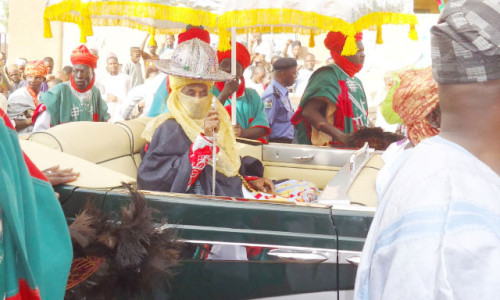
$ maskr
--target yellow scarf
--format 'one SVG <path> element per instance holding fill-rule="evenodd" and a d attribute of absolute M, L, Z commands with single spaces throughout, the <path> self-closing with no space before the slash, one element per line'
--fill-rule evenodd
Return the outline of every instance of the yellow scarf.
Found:
<path fill-rule="evenodd" d="M 204 118 L 210 107 L 213 95 L 209 94 L 204 105 L 202 118 L 192 118 L 187 110 L 189 103 L 183 103 L 183 99 L 187 99 L 180 92 L 185 86 L 196 83 L 201 83 L 206 85 L 209 91 L 212 87 L 214 82 L 179 77 L 173 76 L 169 76 L 169 82 L 171 91 L 167 100 L 167 105 L 170 112 L 157 116 L 148 123 L 142 135 L 143 138 L 150 142 L 156 129 L 164 122 L 173 117 L 182 128 L 189 139 L 193 142 L 196 138 L 203 131 Z M 240 159 L 236 147 L 236 142 L 229 115 L 223 105 L 218 101 L 216 101 L 219 115 L 220 124 L 216 139 L 217 145 L 220 150 L 217 156 L 217 162 L 216 167 L 219 172 L 229 177 L 235 176 L 238 172 L 240 167 Z"/>

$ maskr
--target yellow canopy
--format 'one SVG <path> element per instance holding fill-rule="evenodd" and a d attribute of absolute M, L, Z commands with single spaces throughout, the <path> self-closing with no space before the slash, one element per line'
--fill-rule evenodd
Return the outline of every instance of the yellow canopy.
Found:
<path fill-rule="evenodd" d="M 48 0 L 44 14 L 45 28 L 44 37 L 51 37 L 50 21 L 74 22 L 81 28 L 81 42 L 86 42 L 86 37 L 93 34 L 92 26 L 125 26 L 150 32 L 153 38 L 156 33 L 175 33 L 184 30 L 186 25 L 203 26 L 212 33 L 219 33 L 219 50 L 229 50 L 230 28 L 236 28 L 238 33 L 254 32 L 273 33 L 293 32 L 311 35 L 312 41 L 314 36 L 322 32 L 339 31 L 348 36 L 343 52 L 344 56 L 357 53 L 354 37 L 356 33 L 368 28 L 376 28 L 380 34 L 383 24 L 410 24 L 410 38 L 417 39 L 415 28 L 417 19 L 413 12 L 413 0 L 312 0 L 308 1 L 286 0 L 261 1 L 257 0 L 139 0 L 120 1 L 98 0 Z"/>

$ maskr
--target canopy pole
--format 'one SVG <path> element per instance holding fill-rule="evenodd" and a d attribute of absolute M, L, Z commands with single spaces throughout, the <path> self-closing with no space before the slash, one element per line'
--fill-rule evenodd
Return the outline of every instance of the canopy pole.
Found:
<path fill-rule="evenodd" d="M 216 167 L 217 161 L 216 163 L 217 157 L 217 134 L 214 129 L 212 132 L 213 141 L 212 148 L 212 196 L 216 196 L 215 192 L 216 190 Z M 217 110 L 217 103 L 215 103 L 219 100 L 215 97 L 214 98 L 213 96 L 211 105 L 213 110 Z"/>
<path fill-rule="evenodd" d="M 236 56 L 236 28 L 232 26 L 231 31 L 231 75 L 235 77 L 236 77 L 236 61 L 237 63 Z M 236 125 L 237 124 L 237 120 L 236 116 L 237 114 L 236 110 L 237 104 L 236 105 L 237 98 L 236 100 L 237 95 L 236 91 L 235 91 L 232 96 L 231 103 L 231 121 L 232 125 Z M 237 81 L 240 78 L 236 78 Z"/>

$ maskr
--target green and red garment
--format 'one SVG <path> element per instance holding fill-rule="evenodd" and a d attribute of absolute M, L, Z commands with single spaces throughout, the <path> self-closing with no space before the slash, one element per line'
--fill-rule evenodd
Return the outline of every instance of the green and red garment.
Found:
<path fill-rule="evenodd" d="M 65 291 L 73 253 L 68 229 L 64 215 L 51 185 L 47 179 L 21 150 L 18 139 L 18 135 L 4 112 L 0 110 L 0 182 L 0 298 L 9 300 L 28 299 L 63 299 Z"/>
<path fill-rule="evenodd" d="M 302 115 L 303 106 L 311 99 L 317 97 L 326 97 L 336 106 L 336 110 L 334 114 L 334 126 L 343 132 L 347 134 L 355 132 L 361 127 L 368 126 L 368 108 L 365 93 L 361 81 L 357 78 L 348 76 L 341 68 L 334 64 L 320 68 L 315 71 L 310 78 L 298 108 L 291 121 L 295 127 L 296 136 L 299 144 L 311 144 L 311 125 Z M 334 140 L 329 143 L 332 145 L 343 145 L 338 141 Z"/>
<path fill-rule="evenodd" d="M 253 89 L 249 88 L 245 88 L 244 80 L 237 93 L 237 122 L 244 130 L 253 127 L 260 127 L 266 130 L 264 137 L 269 135 L 271 131 L 264 107 L 264 104 L 258 93 Z M 217 82 L 212 89 L 211 92 L 215 97 L 219 96 L 223 87 L 222 83 Z M 230 116 L 231 116 L 231 98 L 228 98 L 224 104 Z M 263 138 L 262 138 L 258 140 L 266 144 L 268 142 Z"/>
<path fill-rule="evenodd" d="M 81 101 L 75 94 L 74 88 L 71 87 L 69 83 L 62 83 L 55 86 L 51 89 L 40 96 L 40 104 L 33 115 L 32 119 L 35 123 L 37 117 L 46 110 L 50 115 L 51 126 L 55 126 L 64 123 L 79 121 L 105 122 L 109 120 L 110 116 L 108 112 L 108 108 L 106 102 L 102 98 L 98 89 L 94 86 L 91 87 L 91 99 L 88 101 Z"/>

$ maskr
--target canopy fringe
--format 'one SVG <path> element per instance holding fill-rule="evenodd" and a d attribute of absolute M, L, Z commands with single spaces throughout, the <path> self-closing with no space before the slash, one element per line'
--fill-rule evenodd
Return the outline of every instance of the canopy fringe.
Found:
<path fill-rule="evenodd" d="M 146 16 L 158 20 L 185 23 L 188 19 L 190 24 L 197 26 L 202 25 L 211 33 L 219 33 L 219 50 L 224 51 L 230 49 L 230 27 L 237 27 L 237 34 L 259 31 L 263 33 L 297 33 L 310 35 L 310 45 L 314 43 L 314 36 L 322 32 L 339 31 L 346 35 L 347 39 L 342 54 L 347 55 L 354 55 L 357 50 L 354 37 L 355 33 L 377 25 L 377 42 L 382 41 L 381 26 L 385 24 L 410 24 L 409 37 L 414 40 L 418 38 L 415 28 L 417 21 L 415 14 L 409 14 L 389 12 L 375 12 L 364 16 L 353 23 L 337 18 L 328 17 L 314 12 L 305 12 L 287 8 L 242 10 L 227 12 L 217 18 L 216 13 L 184 7 L 161 5 L 163 4 L 128 1 L 81 2 L 81 0 L 65 0 L 56 4 L 46 7 L 44 14 L 44 37 L 48 38 L 52 36 L 50 21 L 72 22 L 80 26 L 82 41 L 93 34 L 92 26 L 123 26 L 153 33 L 162 34 L 169 32 L 181 32 L 182 28 L 175 31 L 171 29 L 159 29 L 133 21 L 126 17 L 139 18 Z M 113 16 L 109 18 L 90 18 L 94 16 L 105 16 L 107 15 Z"/>
<path fill-rule="evenodd" d="M 314 36 L 315 36 L 313 31 L 311 29 L 311 33 L 310 34 L 308 47 L 310 48 L 314 48 L 315 47 L 315 43 Z"/>
<path fill-rule="evenodd" d="M 415 41 L 418 40 L 418 35 L 414 24 L 412 24 L 411 26 L 410 24 L 409 38 Z"/>
<path fill-rule="evenodd" d="M 383 44 L 382 33 L 382 27 L 381 25 L 377 25 L 376 42 L 376 44 Z"/>
<path fill-rule="evenodd" d="M 51 27 L 50 21 L 48 19 L 44 18 L 44 38 L 52 38 L 53 36 L 52 32 Z"/>

